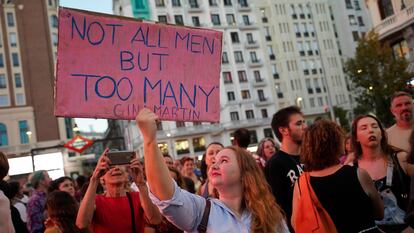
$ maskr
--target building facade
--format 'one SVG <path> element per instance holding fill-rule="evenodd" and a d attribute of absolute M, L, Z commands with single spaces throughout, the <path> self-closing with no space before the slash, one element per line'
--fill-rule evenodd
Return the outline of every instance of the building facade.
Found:
<path fill-rule="evenodd" d="M 54 90 L 54 62 L 56 58 L 58 21 L 57 14 L 58 1 L 54 0 L 41 0 L 31 1 L 15 0 L 13 1 L 3 1 L 0 5 L 0 124 L 0 150 L 8 155 L 10 164 L 10 175 L 16 175 L 28 173 L 41 169 L 50 170 L 51 177 L 58 177 L 64 175 L 63 161 L 67 152 L 58 146 L 72 136 L 72 119 L 56 118 L 53 113 L 54 100 L 53 96 Z"/>
<path fill-rule="evenodd" d="M 409 62 L 408 71 L 414 72 L 414 0 L 367 0 L 366 2 L 373 24 L 374 29 L 379 35 L 380 42 L 389 44 L 396 56 L 404 57 Z"/>
<path fill-rule="evenodd" d="M 251 130 L 253 147 L 263 137 L 274 137 L 270 125 L 272 115 L 280 108 L 295 105 L 300 106 L 310 124 L 316 117 L 330 118 L 329 109 L 336 105 L 350 111 L 351 105 L 343 71 L 342 60 L 335 33 L 330 0 L 305 1 L 293 0 L 267 1 L 229 0 L 173 0 L 169 1 L 157 0 L 155 1 L 141 1 L 141 5 L 148 5 L 150 10 L 150 20 L 165 23 L 216 29 L 223 32 L 222 72 L 220 81 L 221 107 L 221 116 L 219 124 L 180 122 L 162 122 L 159 126 L 158 137 L 160 150 L 177 158 L 189 155 L 199 155 L 203 153 L 207 144 L 216 140 L 225 145 L 231 145 L 232 133 L 238 128 L 243 127 Z M 142 140 L 134 123 L 128 123 L 125 132 L 125 141 L 130 149 L 142 149 Z M 125 12 L 125 9 L 132 9 L 137 6 L 137 1 L 114 0 L 114 13 L 129 16 L 134 14 Z"/>

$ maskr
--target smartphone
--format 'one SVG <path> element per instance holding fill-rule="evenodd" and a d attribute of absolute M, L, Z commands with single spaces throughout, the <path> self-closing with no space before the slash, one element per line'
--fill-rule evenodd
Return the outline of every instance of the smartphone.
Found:
<path fill-rule="evenodd" d="M 121 165 L 130 164 L 131 160 L 135 158 L 135 152 L 133 151 L 111 151 L 107 153 L 107 156 L 111 162 L 111 166 L 116 165 Z"/>

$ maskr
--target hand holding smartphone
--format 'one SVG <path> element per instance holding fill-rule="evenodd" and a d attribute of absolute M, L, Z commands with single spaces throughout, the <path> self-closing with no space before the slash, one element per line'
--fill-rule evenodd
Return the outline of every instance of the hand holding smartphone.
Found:
<path fill-rule="evenodd" d="M 135 158 L 135 152 L 133 151 L 111 151 L 107 153 L 107 156 L 111 163 L 110 164 L 111 166 L 118 165 L 126 165 L 131 163 L 131 160 Z"/>

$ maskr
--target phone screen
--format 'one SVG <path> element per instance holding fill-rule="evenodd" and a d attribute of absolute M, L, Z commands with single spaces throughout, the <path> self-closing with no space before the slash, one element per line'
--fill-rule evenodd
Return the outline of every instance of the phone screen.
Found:
<path fill-rule="evenodd" d="M 134 157 L 135 159 L 135 152 L 133 151 L 115 151 L 111 152 L 108 152 L 107 156 L 111 162 L 111 165 L 121 165 L 130 164 L 131 161 Z"/>

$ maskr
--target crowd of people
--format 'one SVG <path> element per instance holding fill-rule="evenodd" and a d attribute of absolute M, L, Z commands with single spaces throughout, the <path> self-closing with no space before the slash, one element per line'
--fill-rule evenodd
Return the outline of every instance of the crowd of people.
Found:
<path fill-rule="evenodd" d="M 93 172 L 89 178 L 81 176 L 75 180 L 65 176 L 52 181 L 46 171 L 36 171 L 29 175 L 27 185 L 14 181 L 4 181 L 9 169 L 7 156 L 0 152 L 0 232 L 60 233 L 115 232 L 127 233 L 150 232 L 164 233 L 195 232 L 251 232 L 258 233 L 281 232 L 341 232 L 345 233 L 370 232 L 414 232 L 414 183 L 411 178 L 414 174 L 414 153 L 411 149 L 414 143 L 414 104 L 411 95 L 405 92 L 397 92 L 391 98 L 390 110 L 395 118 L 395 124 L 386 130 L 374 115 L 360 115 L 353 120 L 350 133 L 333 121 L 318 119 L 308 126 L 300 109 L 294 105 L 281 109 L 273 115 L 271 126 L 277 140 L 265 137 L 257 144 L 257 151 L 252 152 L 247 149 L 250 144 L 250 132 L 243 127 L 234 132 L 232 145 L 228 146 L 217 142 L 210 142 L 200 162 L 188 156 L 177 160 L 159 150 L 156 136 L 158 116 L 147 109 L 140 110 L 136 118 L 137 125 L 143 137 L 144 159 L 133 158 L 128 165 L 112 165 L 107 148 L 101 155 Z M 312 211 L 315 205 L 319 211 Z"/>

